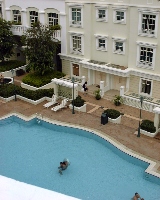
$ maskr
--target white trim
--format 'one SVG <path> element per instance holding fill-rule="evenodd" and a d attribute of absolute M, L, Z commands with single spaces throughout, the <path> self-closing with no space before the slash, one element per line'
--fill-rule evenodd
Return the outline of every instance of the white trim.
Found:
<path fill-rule="evenodd" d="M 153 84 L 153 80 L 141 77 L 139 81 L 139 94 L 144 96 L 151 97 L 152 97 L 152 92 Z M 151 87 L 150 94 L 142 92 L 141 91 L 142 87 L 141 89 L 142 84 L 142 80 L 150 81 L 151 83 Z"/>
<path fill-rule="evenodd" d="M 96 21 L 101 22 L 108 22 L 108 6 L 95 5 L 96 11 Z M 99 10 L 105 10 L 105 17 L 103 18 L 99 18 Z"/>
<path fill-rule="evenodd" d="M 113 53 L 116 54 L 124 55 L 125 53 L 125 43 L 126 39 L 124 38 L 118 38 L 112 37 L 113 43 Z M 123 43 L 123 51 L 119 50 L 121 49 L 116 50 L 115 48 L 116 42 L 120 42 Z"/>
<path fill-rule="evenodd" d="M 126 12 L 128 7 L 122 6 L 124 7 L 120 6 L 114 6 L 112 7 L 113 11 L 113 23 L 124 24 L 126 24 Z M 117 20 L 116 17 L 116 13 L 118 12 L 123 12 L 124 14 L 124 19 L 120 20 Z"/>
<path fill-rule="evenodd" d="M 84 35 L 81 33 L 68 32 L 70 33 L 70 52 L 71 54 L 84 55 Z M 81 52 L 77 51 L 74 51 L 73 48 L 73 36 L 76 36 L 81 38 Z"/>
<path fill-rule="evenodd" d="M 71 27 L 82 28 L 83 26 L 83 4 L 68 4 L 69 8 L 69 26 Z M 81 9 L 81 21 L 75 21 L 75 25 L 73 22 L 74 22 L 72 19 L 72 10 L 73 8 L 77 9 Z"/>
<path fill-rule="evenodd" d="M 107 51 L 108 41 L 107 43 L 108 36 L 98 35 L 99 34 L 94 34 L 94 35 L 96 39 L 96 50 L 103 51 Z M 105 40 L 105 48 L 103 47 L 99 47 L 99 39 Z"/>
<path fill-rule="evenodd" d="M 160 12 L 159 10 L 150 9 L 138 8 L 139 16 L 138 31 L 138 35 L 141 36 L 149 37 L 153 37 L 157 38 L 158 26 L 159 11 Z M 142 32 L 142 18 L 143 14 L 147 14 L 154 15 L 156 16 L 155 23 L 155 27 L 154 34 L 150 33 L 145 32 L 147 33 Z"/>
<path fill-rule="evenodd" d="M 144 42 L 137 41 L 136 44 L 137 42 L 137 55 L 136 66 L 142 68 L 152 70 L 154 70 L 155 63 L 156 51 L 157 44 L 144 43 Z M 147 65 L 147 64 L 140 63 L 140 49 L 141 47 L 152 48 L 153 50 L 153 51 L 152 65 L 150 64 Z"/>

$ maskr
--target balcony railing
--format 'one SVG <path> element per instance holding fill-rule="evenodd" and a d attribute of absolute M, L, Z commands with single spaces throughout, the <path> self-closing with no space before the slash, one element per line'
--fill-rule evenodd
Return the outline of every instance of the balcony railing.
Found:
<path fill-rule="evenodd" d="M 19 25 L 12 25 L 11 30 L 13 34 L 13 35 L 17 35 L 22 36 L 25 32 L 26 30 L 30 28 L 30 27 Z M 61 30 L 55 30 L 53 34 L 53 39 L 60 41 L 61 41 Z"/>

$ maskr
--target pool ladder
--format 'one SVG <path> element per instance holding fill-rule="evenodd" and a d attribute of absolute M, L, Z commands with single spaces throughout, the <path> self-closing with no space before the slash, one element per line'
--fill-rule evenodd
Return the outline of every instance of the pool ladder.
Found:
<path fill-rule="evenodd" d="M 37 123 L 40 124 L 41 124 L 41 122 L 43 118 L 42 114 L 40 114 L 36 113 Z"/>

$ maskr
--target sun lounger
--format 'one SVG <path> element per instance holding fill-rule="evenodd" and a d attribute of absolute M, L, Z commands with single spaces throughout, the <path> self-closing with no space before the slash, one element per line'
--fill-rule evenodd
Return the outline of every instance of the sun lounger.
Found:
<path fill-rule="evenodd" d="M 67 101 L 67 99 L 63 99 L 60 105 L 54 106 L 56 107 L 51 108 L 51 110 L 56 112 L 57 111 L 61 109 L 66 107 L 68 99 Z"/>
<path fill-rule="evenodd" d="M 58 96 L 54 95 L 53 94 L 51 102 L 49 102 L 43 105 L 46 109 L 47 108 L 57 103 L 57 97 Z"/>

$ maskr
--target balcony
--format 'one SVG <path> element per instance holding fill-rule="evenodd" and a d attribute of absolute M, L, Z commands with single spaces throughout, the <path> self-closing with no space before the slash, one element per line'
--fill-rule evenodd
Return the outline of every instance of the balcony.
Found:
<path fill-rule="evenodd" d="M 30 27 L 25 26 L 21 25 L 12 25 L 11 32 L 12 30 L 13 35 L 15 35 L 22 36 L 25 32 L 26 30 L 30 28 Z M 61 41 L 61 30 L 55 30 L 53 34 L 53 40 L 55 41 L 59 40 L 57 41 Z"/>

